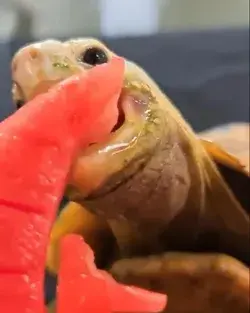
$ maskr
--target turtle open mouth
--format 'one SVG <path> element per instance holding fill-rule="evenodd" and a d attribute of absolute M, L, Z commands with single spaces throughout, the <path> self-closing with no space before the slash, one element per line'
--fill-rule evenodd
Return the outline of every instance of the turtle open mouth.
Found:
<path fill-rule="evenodd" d="M 143 129 L 147 123 L 149 114 L 151 111 L 150 104 L 152 100 L 152 96 L 151 92 L 142 82 L 130 80 L 125 77 L 122 89 L 117 102 L 118 114 L 116 122 L 109 134 L 99 140 L 93 142 L 87 146 L 81 148 L 73 164 L 69 174 L 67 187 L 65 193 L 70 200 L 84 199 L 103 186 L 108 179 L 123 169 L 124 165 L 129 163 L 136 153 L 135 147 L 138 140 L 143 134 Z M 55 81 L 44 81 L 30 90 L 23 90 L 22 86 L 14 83 L 12 93 L 16 108 L 19 109 L 23 106 L 30 100 L 36 96 L 46 92 L 55 85 Z M 25 95 L 30 95 L 28 99 Z"/>
<path fill-rule="evenodd" d="M 17 109 L 20 109 L 25 103 L 25 101 L 23 100 L 17 100 L 16 102 L 15 100 L 15 105 Z"/>
<path fill-rule="evenodd" d="M 118 117 L 117 122 L 113 128 L 111 132 L 115 132 L 116 131 L 124 124 L 125 120 L 125 115 L 124 111 L 122 107 L 122 95 L 120 95 L 118 102 Z"/>
<path fill-rule="evenodd" d="M 113 133 L 117 131 L 125 122 L 125 114 L 123 109 L 122 104 L 124 97 L 124 92 L 122 89 L 121 94 L 118 100 L 118 110 L 119 112 L 117 122 L 114 126 L 111 132 Z M 17 109 L 19 109 L 26 104 L 27 100 L 26 102 L 24 99 L 14 97 L 13 101 L 16 108 Z M 17 83 L 14 83 L 15 87 L 16 88 L 20 89 L 20 87 L 15 84 Z M 19 93 L 20 95 L 20 91 L 19 89 Z M 37 95 L 39 94 L 38 92 Z"/>
<path fill-rule="evenodd" d="M 124 83 L 117 102 L 118 112 L 117 120 L 113 128 L 110 133 L 110 135 L 99 142 L 92 142 L 89 146 L 84 148 L 83 154 L 88 155 L 93 153 L 97 153 L 101 155 L 112 154 L 127 150 L 130 145 L 133 144 L 141 130 L 145 121 L 147 120 L 147 116 L 149 109 L 149 103 L 151 102 L 152 96 L 151 91 L 142 82 L 134 81 L 125 78 Z M 13 81 L 12 96 L 17 109 L 19 109 L 27 103 L 31 99 L 38 95 L 45 93 L 57 83 L 60 81 L 43 81 L 41 82 L 31 90 L 25 93 L 21 86 L 17 82 Z M 31 95 L 30 99 L 25 98 L 25 94 Z"/>

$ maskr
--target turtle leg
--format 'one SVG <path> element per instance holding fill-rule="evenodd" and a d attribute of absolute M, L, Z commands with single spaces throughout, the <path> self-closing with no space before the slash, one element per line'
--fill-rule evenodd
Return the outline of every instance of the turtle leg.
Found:
<path fill-rule="evenodd" d="M 55 300 L 49 304 L 47 308 L 47 313 L 56 313 L 56 301 Z"/>
<path fill-rule="evenodd" d="M 46 263 L 48 271 L 53 274 L 57 274 L 58 269 L 60 252 L 59 251 L 61 238 L 68 234 L 80 234 L 95 252 L 96 263 L 99 267 L 103 267 L 108 261 L 106 256 L 110 256 L 116 252 L 116 241 L 110 228 L 106 221 L 99 217 L 90 213 L 88 210 L 79 204 L 70 201 L 63 209 L 53 226 L 47 251 L 47 258 Z"/>
<path fill-rule="evenodd" d="M 220 254 L 170 253 L 162 255 L 150 256 L 146 258 L 124 259 L 118 261 L 114 263 L 110 271 L 113 276 L 120 282 L 127 284 L 134 285 L 151 290 L 167 294 L 168 298 L 167 313 L 249 313 L 249 269 L 237 260 L 228 256 Z"/>

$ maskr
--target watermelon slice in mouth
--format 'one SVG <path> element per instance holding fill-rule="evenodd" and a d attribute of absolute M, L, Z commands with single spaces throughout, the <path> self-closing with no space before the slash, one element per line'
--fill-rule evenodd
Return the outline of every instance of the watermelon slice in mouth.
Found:
<path fill-rule="evenodd" d="M 117 105 L 123 82 L 124 62 L 121 58 L 115 58 L 107 65 L 97 66 L 84 77 L 79 76 L 70 78 L 51 89 L 46 93 L 36 97 L 0 124 L 0 164 L 1 168 L 0 183 L 0 312 L 17 313 L 45 313 L 43 291 L 46 250 L 52 225 L 67 182 L 69 172 L 73 161 L 80 147 L 87 146 L 94 140 L 110 133 L 115 125 L 119 114 Z M 166 302 L 166 297 L 162 295 L 156 295 L 119 285 L 105 273 L 96 270 L 91 252 L 79 237 L 70 236 L 63 242 L 59 287 L 57 313 L 70 313 L 91 312 L 110 313 L 114 310 L 135 312 L 143 308 L 144 312 L 156 312 L 154 308 L 162 309 Z M 126 299 L 125 308 L 115 306 L 112 297 Z M 108 77 L 112 84 L 104 88 L 102 81 Z M 95 310 L 88 311 L 89 304 L 99 303 Z M 92 88 L 94 82 L 100 93 L 93 93 Z M 73 284 L 76 288 L 74 295 L 72 291 Z M 147 294 L 143 299 L 141 293 Z M 73 258 L 68 258 L 72 252 Z M 154 307 L 151 306 L 154 297 Z"/>

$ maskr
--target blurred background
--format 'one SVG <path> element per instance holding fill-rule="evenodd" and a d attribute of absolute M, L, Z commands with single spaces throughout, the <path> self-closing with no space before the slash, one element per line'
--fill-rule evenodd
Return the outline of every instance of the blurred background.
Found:
<path fill-rule="evenodd" d="M 145 68 L 181 110 L 184 115 L 196 130 L 200 130 L 223 123 L 234 121 L 249 121 L 249 0 L 92 0 L 0 0 L 0 91 L 1 97 L 0 120 L 11 113 L 14 109 L 10 96 L 11 81 L 10 72 L 10 64 L 13 54 L 22 46 L 30 42 L 47 38 L 65 39 L 71 37 L 92 36 L 100 38 L 119 54 L 135 61 Z"/>
<path fill-rule="evenodd" d="M 212 28 L 223 27 L 237 27 L 249 25 L 249 0 L 155 0 L 128 0 L 124 1 L 118 0 L 45 0 L 41 1 L 27 0 L 0 0 L 0 38 L 4 38 L 12 36 L 26 36 L 30 34 L 35 37 L 76 36 L 95 35 L 93 36 L 106 35 L 117 36 L 153 34 L 159 32 L 167 32 L 171 30 L 180 30 Z"/>
<path fill-rule="evenodd" d="M 29 0 L 0 0 L 0 120 L 12 113 L 15 109 L 11 99 L 11 82 L 10 65 L 13 54 L 22 46 L 30 42 L 47 38 L 65 39 L 70 37 L 89 36 L 97 37 L 105 41 L 107 45 L 119 54 L 135 61 L 147 70 L 160 86 L 165 93 L 170 97 L 196 131 L 200 131 L 226 123 L 241 122 L 249 122 L 249 0 L 45 0 L 41 1 Z M 51 278 L 47 276 L 46 296 L 47 300 L 53 296 L 55 283 Z"/>

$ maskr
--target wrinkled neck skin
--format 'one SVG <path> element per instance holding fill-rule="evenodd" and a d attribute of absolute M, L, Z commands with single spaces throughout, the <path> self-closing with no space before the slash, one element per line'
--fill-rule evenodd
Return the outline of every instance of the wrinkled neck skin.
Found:
<path fill-rule="evenodd" d="M 185 134 L 186 130 L 183 131 L 171 116 L 165 112 L 164 127 L 160 124 L 161 130 L 160 136 L 155 137 L 155 132 L 147 134 L 146 140 L 152 144 L 124 167 L 121 171 L 115 174 L 98 190 L 82 202 L 84 206 L 103 216 L 108 220 L 117 240 L 123 257 L 127 256 L 148 254 L 163 252 L 167 248 L 190 245 L 197 236 L 197 225 L 204 200 L 204 185 L 201 165 L 194 146 Z M 175 240 L 170 233 L 176 234 L 179 227 L 181 231 Z M 138 141 L 138 145 L 144 145 Z M 168 236 L 169 242 L 165 241 Z"/>
<path fill-rule="evenodd" d="M 74 200 L 80 203 L 93 212 L 107 219 L 117 240 L 120 251 L 119 257 L 129 257 L 137 255 L 148 255 L 172 250 L 179 251 L 209 251 L 227 253 L 242 260 L 249 260 L 249 220 L 221 177 L 215 165 L 190 127 L 185 121 L 179 111 L 171 104 L 169 100 L 159 89 L 155 83 L 146 76 L 145 79 L 150 87 L 153 96 L 150 100 L 151 105 L 148 109 L 150 115 L 141 132 L 135 136 L 136 140 L 124 152 L 107 157 L 110 174 L 105 181 L 89 195 L 81 196 Z"/>
<path fill-rule="evenodd" d="M 106 181 L 87 197 L 74 199 L 93 212 L 107 219 L 117 241 L 119 248 L 118 258 L 161 253 L 167 251 L 206 251 L 226 253 L 249 263 L 249 220 L 223 180 L 215 165 L 206 152 L 200 141 L 178 111 L 163 94 L 155 92 L 155 101 L 151 109 L 152 116 L 144 126 L 143 130 L 124 155 L 119 153 L 108 160 L 112 164 L 120 164 L 119 170 L 110 175 Z M 159 90 L 151 83 L 153 90 Z"/>

